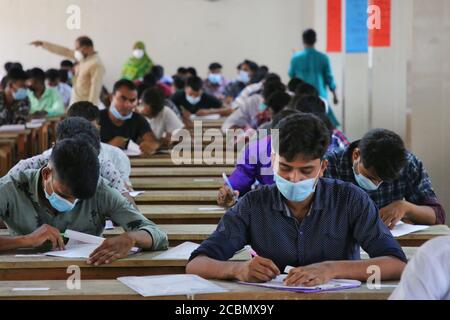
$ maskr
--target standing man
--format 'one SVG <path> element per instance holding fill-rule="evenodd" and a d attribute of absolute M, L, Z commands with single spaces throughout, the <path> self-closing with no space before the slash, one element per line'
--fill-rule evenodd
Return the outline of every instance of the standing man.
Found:
<path fill-rule="evenodd" d="M 50 52 L 66 57 L 73 60 L 74 59 L 78 61 L 75 74 L 73 80 L 72 97 L 71 104 L 81 101 L 88 101 L 98 106 L 105 70 L 104 66 L 98 54 L 94 49 L 93 41 L 89 37 L 83 36 L 76 39 L 75 44 L 75 51 L 55 44 L 44 41 L 33 41 L 31 44 L 45 49 Z"/>
<path fill-rule="evenodd" d="M 329 88 L 333 95 L 333 103 L 338 105 L 338 98 L 336 92 L 336 87 L 329 59 L 326 54 L 320 52 L 315 49 L 315 45 L 317 37 L 315 31 L 311 29 L 308 29 L 303 32 L 303 38 L 304 50 L 295 53 L 292 58 L 290 63 L 289 74 L 288 72 L 290 78 L 298 78 L 314 86 L 318 91 L 320 97 L 327 100 L 328 96 L 327 88 Z M 338 128 L 339 124 L 331 108 L 329 108 L 328 115 L 334 126 Z"/>

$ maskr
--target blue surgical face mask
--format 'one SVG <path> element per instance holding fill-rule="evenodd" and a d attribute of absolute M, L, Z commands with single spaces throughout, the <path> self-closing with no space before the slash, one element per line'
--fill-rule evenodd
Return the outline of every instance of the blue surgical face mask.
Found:
<path fill-rule="evenodd" d="M 250 79 L 249 74 L 247 71 L 241 70 L 239 71 L 238 80 L 239 80 L 244 83 L 248 83 Z"/>
<path fill-rule="evenodd" d="M 109 110 L 116 119 L 119 120 L 123 121 L 130 120 L 132 117 L 133 116 L 133 112 L 131 112 L 126 116 L 121 115 L 114 105 L 111 105 Z"/>
<path fill-rule="evenodd" d="M 221 75 L 220 74 L 216 74 L 210 73 L 212 74 L 209 74 L 208 78 L 211 83 L 216 84 L 220 84 L 220 83 L 222 79 Z"/>
<path fill-rule="evenodd" d="M 18 101 L 26 99 L 28 95 L 27 92 L 28 91 L 24 88 L 19 88 L 18 90 L 12 93 L 14 100 L 18 100 Z"/>
<path fill-rule="evenodd" d="M 201 96 L 195 97 L 189 96 L 191 95 L 186 95 L 186 99 L 191 105 L 195 105 L 200 102 L 201 98 Z"/>
<path fill-rule="evenodd" d="M 305 180 L 294 183 L 287 180 L 278 175 L 275 171 L 274 174 L 274 179 L 278 189 L 286 199 L 295 202 L 301 202 L 307 199 L 315 190 L 317 183 L 317 179 L 320 173 L 320 170 L 315 178 Z"/>
<path fill-rule="evenodd" d="M 358 164 L 358 162 L 355 162 L 353 166 L 353 171 L 355 179 L 358 185 L 362 188 L 368 191 L 374 191 L 378 189 L 381 184 L 380 182 L 378 185 L 377 185 L 370 180 L 370 179 L 359 173 L 356 173 L 356 168 Z"/>
<path fill-rule="evenodd" d="M 262 103 L 258 106 L 258 110 L 261 112 L 265 112 L 263 111 L 267 110 L 268 106 L 264 103 Z"/>
<path fill-rule="evenodd" d="M 73 210 L 79 200 L 77 198 L 73 203 L 63 198 L 54 192 L 53 183 L 51 181 L 52 193 L 50 196 L 46 191 L 44 187 L 44 189 L 45 195 L 48 200 L 53 208 L 59 212 L 61 213 L 65 213 Z"/>

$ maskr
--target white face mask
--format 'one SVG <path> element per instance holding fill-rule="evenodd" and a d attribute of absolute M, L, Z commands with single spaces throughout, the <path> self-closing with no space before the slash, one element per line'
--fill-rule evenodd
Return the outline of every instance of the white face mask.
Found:
<path fill-rule="evenodd" d="M 83 54 L 80 50 L 76 50 L 74 54 L 76 60 L 78 61 L 82 61 L 84 59 L 84 55 Z"/>
<path fill-rule="evenodd" d="M 140 59 L 143 58 L 145 53 L 144 50 L 140 49 L 136 49 L 133 51 L 133 55 L 136 59 Z"/>

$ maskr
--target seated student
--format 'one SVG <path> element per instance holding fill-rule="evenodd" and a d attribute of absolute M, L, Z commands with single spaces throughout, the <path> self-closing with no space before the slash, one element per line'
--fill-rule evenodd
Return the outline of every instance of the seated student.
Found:
<path fill-rule="evenodd" d="M 233 129 L 240 128 L 245 130 L 250 129 L 256 129 L 258 124 L 256 117 L 264 103 L 267 102 L 268 97 L 275 92 L 280 91 L 285 91 L 285 85 L 277 78 L 273 78 L 265 80 L 262 92 L 255 93 L 247 98 L 243 99 L 236 111 L 231 114 L 224 122 L 220 128 L 224 132 L 229 129 Z"/>
<path fill-rule="evenodd" d="M 99 178 L 99 163 L 96 151 L 88 142 L 80 139 L 64 139 L 54 145 L 48 165 L 40 169 L 30 170 L 12 175 L 8 175 L 0 179 L 0 217 L 8 227 L 11 236 L 0 237 L 0 251 L 39 247 L 50 241 L 53 250 L 64 250 L 64 243 L 61 233 L 69 229 L 99 236 L 103 233 L 107 215 L 124 229 L 126 233 L 106 240 L 90 255 L 87 263 L 97 265 L 110 263 L 127 255 L 133 246 L 149 250 L 159 250 L 168 248 L 168 236 L 152 222 L 147 219 L 114 189 L 110 188 L 104 180 Z"/>
<path fill-rule="evenodd" d="M 298 78 L 293 78 L 288 82 L 287 87 L 288 92 L 291 96 L 295 96 L 296 91 L 298 86 L 299 86 L 305 83 L 304 81 Z"/>
<path fill-rule="evenodd" d="M 11 68 L 6 77 L 4 91 L 0 91 L 0 125 L 17 124 L 26 124 L 29 113 L 29 101 L 27 95 L 26 81 L 28 77 L 26 73 L 22 69 L 16 68 Z"/>
<path fill-rule="evenodd" d="M 130 139 L 139 145 L 141 150 L 144 155 L 150 155 L 159 149 L 160 143 L 153 134 L 149 125 L 143 116 L 133 111 L 137 105 L 138 99 L 138 94 L 136 85 L 132 82 L 128 80 L 120 80 L 114 84 L 113 92 L 112 103 L 109 109 L 102 110 L 100 113 L 100 127 L 101 141 L 123 149 L 127 149 Z"/>
<path fill-rule="evenodd" d="M 48 88 L 53 88 L 57 90 L 60 94 L 61 97 L 63 101 L 64 107 L 66 108 L 69 106 L 71 97 L 71 93 L 72 89 L 69 85 L 64 82 L 61 81 L 61 77 L 63 72 L 67 72 L 55 69 L 49 69 L 46 73 L 47 84 Z"/>
<path fill-rule="evenodd" d="M 156 84 L 157 87 L 164 93 L 164 97 L 166 98 L 170 98 L 173 93 L 171 86 L 165 82 L 163 82 L 168 80 L 167 78 L 163 80 L 164 74 L 164 70 L 162 66 L 158 65 L 157 65 L 152 68 L 150 73 L 154 76 Z"/>
<path fill-rule="evenodd" d="M 334 278 L 356 279 L 362 281 L 368 280 L 367 267 L 377 265 L 381 271 L 381 280 L 398 280 L 406 263 L 406 258 L 400 246 L 380 219 L 376 206 L 370 199 L 367 194 L 352 184 L 337 180 L 321 178 L 327 165 L 324 156 L 329 144 L 329 133 L 323 122 L 312 114 L 296 114 L 283 119 L 275 129 L 279 129 L 279 141 L 274 141 L 274 151 L 271 155 L 276 184 L 263 187 L 249 193 L 225 213 L 215 232 L 194 251 L 186 268 L 186 272 L 206 278 L 262 282 L 272 280 L 284 270 L 286 266 L 294 266 L 285 280 L 285 284 L 310 286 L 323 284 Z M 244 262 L 227 261 L 240 249 L 249 244 L 259 256 Z M 360 260 L 360 246 L 372 257 L 366 260 Z"/>
<path fill-rule="evenodd" d="M 130 158 L 119 148 L 102 142 L 100 145 L 100 151 L 99 158 L 105 161 L 110 161 L 118 171 L 122 179 L 130 190 L 132 189 L 130 180 L 131 168 Z M 100 113 L 98 107 L 87 101 L 79 102 L 74 104 L 67 110 L 67 118 L 78 117 L 86 119 L 100 131 L 99 121 Z"/>
<path fill-rule="evenodd" d="M 72 86 L 72 82 L 75 72 L 75 68 L 76 66 L 72 61 L 68 60 L 62 60 L 60 64 L 60 70 L 63 70 L 67 72 L 67 82 L 64 83 L 66 83 L 71 86 Z"/>
<path fill-rule="evenodd" d="M 301 112 L 306 113 L 312 113 L 318 116 L 325 122 L 332 132 L 332 136 L 329 151 L 330 152 L 334 150 L 342 150 L 350 144 L 348 140 L 344 134 L 333 126 L 331 121 L 327 115 L 326 111 L 326 107 L 325 103 L 320 97 L 311 95 L 304 95 L 300 97 L 297 97 L 295 103 L 290 106 Z"/>
<path fill-rule="evenodd" d="M 183 92 L 184 92 L 186 83 L 185 79 L 179 76 L 175 75 L 174 77 L 173 75 L 173 80 L 172 89 L 174 93 Z"/>
<path fill-rule="evenodd" d="M 247 85 L 240 93 L 232 103 L 231 105 L 233 109 L 237 109 L 247 102 L 249 97 L 257 94 L 261 94 L 265 82 L 270 81 L 276 81 L 281 82 L 281 79 L 278 74 L 272 73 L 262 73 L 260 68 L 255 74 L 264 74 L 264 77 L 258 82 Z"/>
<path fill-rule="evenodd" d="M 184 124 L 171 109 L 164 104 L 165 102 L 164 96 L 160 90 L 156 88 L 152 88 L 145 90 L 141 97 L 142 105 L 138 107 L 138 111 L 141 115 L 145 116 L 150 125 L 155 136 L 162 141 L 164 146 L 169 146 L 171 143 L 171 134 L 178 130 L 184 128 Z"/>
<path fill-rule="evenodd" d="M 232 81 L 225 87 L 224 92 L 225 99 L 224 103 L 227 105 L 231 105 L 231 103 L 241 92 L 251 80 L 254 75 L 258 70 L 259 66 L 254 62 L 250 60 L 245 60 L 237 66 L 238 76 L 236 80 Z"/>
<path fill-rule="evenodd" d="M 260 112 L 256 115 L 258 123 L 258 129 L 271 129 L 271 122 L 274 116 L 287 107 L 290 101 L 291 97 L 289 94 L 284 91 L 277 91 L 271 94 L 267 100 L 267 104 L 260 105 Z"/>
<path fill-rule="evenodd" d="M 184 92 L 179 92 L 174 94 L 171 99 L 183 113 L 183 117 L 187 117 L 191 114 L 195 114 L 199 116 L 204 116 L 210 114 L 219 114 L 223 116 L 229 114 L 231 108 L 224 107 L 221 101 L 213 96 L 203 92 L 203 82 L 201 78 L 194 76 L 187 79 L 186 87 Z"/>
<path fill-rule="evenodd" d="M 177 69 L 177 73 L 174 75 L 177 76 L 184 80 L 187 80 L 188 74 L 187 69 L 184 67 L 180 67 Z"/>
<path fill-rule="evenodd" d="M 208 78 L 204 80 L 203 88 L 204 92 L 213 96 L 221 100 L 225 98 L 224 94 L 225 86 L 228 84 L 225 78 L 222 74 L 222 65 L 216 62 L 209 64 L 209 71 Z"/>
<path fill-rule="evenodd" d="M 109 186 L 117 190 L 122 194 L 127 197 L 128 191 L 126 180 L 122 180 L 122 175 L 111 161 L 105 157 L 100 157 L 100 149 L 101 151 L 99 132 L 97 128 L 91 123 L 85 119 L 78 117 L 66 118 L 58 124 L 56 132 L 56 141 L 75 138 L 81 136 L 86 140 L 91 143 L 94 148 L 97 152 L 100 162 L 100 174 L 107 182 Z M 29 159 L 22 160 L 11 169 L 8 174 L 15 175 L 29 169 L 38 169 L 47 165 L 51 155 L 51 149 Z"/>
<path fill-rule="evenodd" d="M 189 67 L 187 68 L 186 69 L 186 77 L 189 78 L 193 77 L 197 77 L 197 72 L 195 68 L 193 67 Z"/>
<path fill-rule="evenodd" d="M 30 102 L 30 113 L 36 117 L 42 117 L 49 116 L 47 117 L 62 116 L 65 111 L 63 101 L 61 96 L 57 89 L 46 87 L 45 82 L 45 73 L 42 69 L 34 68 L 27 71 L 28 77 L 27 81 L 26 81 L 28 89 L 28 98 Z"/>
<path fill-rule="evenodd" d="M 412 259 L 408 263 L 402 275 L 400 283 L 389 298 L 391 300 L 450 300 L 450 279 L 449 275 L 450 265 L 450 236 L 443 236 L 428 241 L 422 246 L 418 250 Z"/>
<path fill-rule="evenodd" d="M 257 136 L 257 139 L 250 141 L 242 153 L 239 155 L 236 167 L 229 177 L 229 181 L 235 191 L 234 194 L 226 184 L 219 189 L 217 197 L 217 202 L 219 206 L 230 208 L 236 202 L 236 198 L 244 195 L 251 190 L 255 183 L 262 185 L 270 185 L 274 184 L 273 172 L 271 166 L 270 156 L 271 152 L 271 135 L 269 134 L 263 137 Z M 271 128 L 276 127 L 281 120 L 293 114 L 298 114 L 298 111 L 291 109 L 285 109 L 276 114 L 271 123 Z"/>
<path fill-rule="evenodd" d="M 344 149 L 327 154 L 328 166 L 324 176 L 353 183 L 364 189 L 380 209 L 380 215 L 383 222 L 391 229 L 401 220 L 417 224 L 433 225 L 445 223 L 445 212 L 438 200 L 433 188 L 429 177 L 422 162 L 414 155 L 405 149 L 402 139 L 394 132 L 384 129 L 373 129 L 364 135 L 362 139 L 354 142 Z"/>

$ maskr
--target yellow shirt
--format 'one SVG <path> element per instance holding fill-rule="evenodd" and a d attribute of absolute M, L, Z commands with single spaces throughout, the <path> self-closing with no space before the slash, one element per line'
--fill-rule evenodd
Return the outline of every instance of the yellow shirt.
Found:
<path fill-rule="evenodd" d="M 81 101 L 89 101 L 97 106 L 99 102 L 105 69 L 101 60 L 97 53 L 96 53 L 79 62 L 76 68 L 76 71 L 73 79 L 72 96 L 70 104 Z M 51 52 L 68 58 L 72 60 L 75 59 L 73 50 L 48 42 L 43 42 L 43 48 Z"/>

